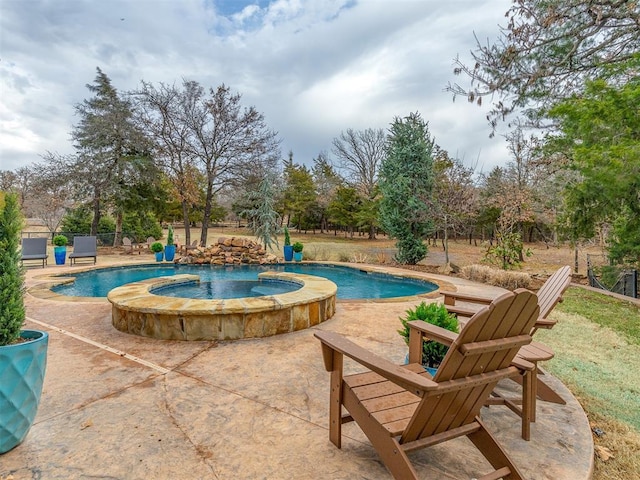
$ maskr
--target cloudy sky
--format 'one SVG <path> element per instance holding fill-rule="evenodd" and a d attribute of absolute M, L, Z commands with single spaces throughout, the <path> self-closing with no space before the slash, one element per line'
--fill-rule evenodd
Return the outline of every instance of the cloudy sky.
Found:
<path fill-rule="evenodd" d="M 499 135 L 490 140 L 484 110 L 459 98 L 455 103 L 444 89 L 448 82 L 468 82 L 452 75 L 454 57 L 468 58 L 475 45 L 474 32 L 483 43 L 498 36 L 498 24 L 503 25 L 510 0 L 225 0 L 0 0 L 0 170 L 12 170 L 39 160 L 44 152 L 74 153 L 68 134 L 78 119 L 73 106 L 92 96 L 85 86 L 93 81 L 99 66 L 120 92 L 137 88 L 141 80 L 180 84 L 183 78 L 214 88 L 223 83 L 242 95 L 242 103 L 263 113 L 268 126 L 279 133 L 283 157 L 292 150 L 295 162 L 309 164 L 322 150 L 331 153 L 331 141 L 346 129 L 387 128 L 394 118 L 418 111 L 427 120 L 437 144 L 459 158 L 485 171 L 508 160 L 504 138 Z"/>

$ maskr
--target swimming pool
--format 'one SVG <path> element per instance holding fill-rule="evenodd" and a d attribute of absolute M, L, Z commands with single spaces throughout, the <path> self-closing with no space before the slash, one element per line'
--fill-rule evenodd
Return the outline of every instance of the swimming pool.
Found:
<path fill-rule="evenodd" d="M 231 280 L 257 280 L 260 272 L 286 272 L 320 276 L 332 281 L 338 286 L 337 299 L 378 299 L 411 296 L 429 293 L 437 289 L 438 285 L 427 281 L 367 271 L 339 265 L 321 264 L 285 264 L 262 266 L 247 265 L 237 266 L 181 265 L 152 265 L 146 265 L 104 268 L 73 274 L 75 281 L 71 283 L 52 287 L 53 291 L 61 295 L 81 297 L 106 297 L 110 290 L 126 284 L 156 277 L 183 274 L 199 275 L 201 282 L 217 282 Z"/>

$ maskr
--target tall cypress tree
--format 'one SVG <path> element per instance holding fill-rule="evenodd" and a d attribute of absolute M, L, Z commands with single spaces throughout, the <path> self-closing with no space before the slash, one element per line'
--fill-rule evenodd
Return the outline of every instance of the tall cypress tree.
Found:
<path fill-rule="evenodd" d="M 396 239 L 397 254 L 396 259 L 400 264 L 416 264 L 427 255 L 428 249 L 423 240 L 433 231 L 433 222 L 430 216 L 430 209 L 434 179 L 433 154 L 434 142 L 430 137 L 427 124 L 417 111 L 404 118 L 397 117 L 391 126 L 387 147 L 387 154 L 381 165 L 379 185 L 382 196 L 380 207 L 380 221 L 383 228 L 391 237 Z"/>
<path fill-rule="evenodd" d="M 25 311 L 23 297 L 23 290 L 24 274 L 20 262 L 20 254 L 18 250 L 22 218 L 16 195 L 0 192 L 0 346 L 11 344 L 18 338 L 25 318 Z"/>

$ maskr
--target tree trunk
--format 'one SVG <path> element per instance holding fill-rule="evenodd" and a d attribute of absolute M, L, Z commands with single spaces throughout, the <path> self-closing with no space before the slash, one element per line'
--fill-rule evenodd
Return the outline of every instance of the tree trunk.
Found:
<path fill-rule="evenodd" d="M 375 227 L 372 223 L 369 227 L 369 234 L 368 239 L 371 240 L 375 240 L 376 236 L 375 235 Z"/>
<path fill-rule="evenodd" d="M 207 188 L 205 205 L 203 218 L 202 222 L 202 226 L 200 244 L 202 246 L 207 246 L 207 239 L 209 223 L 209 219 L 211 214 L 212 209 L 213 197 L 213 192 L 211 182 L 209 180 Z"/>
<path fill-rule="evenodd" d="M 443 243 L 444 241 L 445 257 L 445 265 L 448 265 L 450 262 L 449 258 L 448 237 L 448 230 L 445 224 L 444 231 L 444 238 Z"/>
<path fill-rule="evenodd" d="M 94 194 L 93 205 L 93 214 L 94 212 L 91 228 L 90 235 L 96 236 L 97 234 L 98 226 L 100 218 L 100 195 L 97 189 Z"/>
<path fill-rule="evenodd" d="M 113 247 L 121 246 L 122 242 L 122 233 L 123 215 L 122 211 L 118 210 L 116 214 L 116 218 L 115 233 L 113 241 Z"/>
<path fill-rule="evenodd" d="M 185 237 L 184 244 L 189 246 L 191 242 L 190 235 L 190 226 L 188 202 L 185 200 L 181 201 L 182 208 L 183 218 L 185 233 Z"/>

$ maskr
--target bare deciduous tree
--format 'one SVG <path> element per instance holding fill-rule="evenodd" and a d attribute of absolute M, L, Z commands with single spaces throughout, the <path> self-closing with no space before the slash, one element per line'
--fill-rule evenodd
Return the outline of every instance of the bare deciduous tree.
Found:
<path fill-rule="evenodd" d="M 492 109 L 487 117 L 494 131 L 498 122 L 516 110 L 529 107 L 528 118 L 537 125 L 550 106 L 558 101 L 583 90 L 586 81 L 598 78 L 609 78 L 613 83 L 624 82 L 632 75 L 637 75 L 629 63 L 640 51 L 640 2 L 627 0 L 515 0 L 506 14 L 507 26 L 501 28 L 498 40 L 494 43 L 482 43 L 476 37 L 476 49 L 472 52 L 473 62 L 470 66 L 456 57 L 454 74 L 467 76 L 472 81 L 469 88 L 448 84 L 448 90 L 480 105 L 484 97 L 495 98 Z"/>

